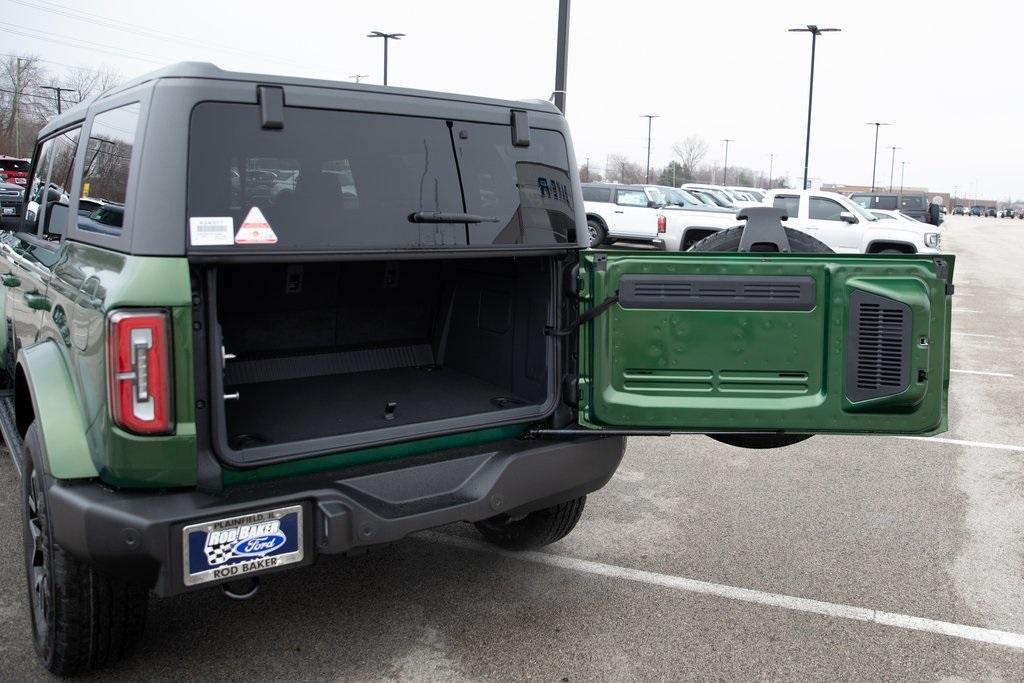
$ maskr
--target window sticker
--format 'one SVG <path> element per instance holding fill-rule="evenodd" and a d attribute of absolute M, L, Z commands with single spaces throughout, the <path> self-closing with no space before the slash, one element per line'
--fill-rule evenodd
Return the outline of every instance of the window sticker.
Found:
<path fill-rule="evenodd" d="M 278 240 L 275 233 L 258 207 L 253 206 L 247 215 L 234 239 L 236 244 L 276 244 Z"/>
<path fill-rule="evenodd" d="M 190 234 L 190 245 L 195 246 L 218 246 L 234 244 L 234 230 L 233 217 L 193 217 L 189 218 Z"/>

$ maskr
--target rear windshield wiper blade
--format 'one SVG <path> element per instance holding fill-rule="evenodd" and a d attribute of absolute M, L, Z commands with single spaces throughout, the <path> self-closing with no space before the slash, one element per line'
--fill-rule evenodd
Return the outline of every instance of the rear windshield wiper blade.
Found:
<path fill-rule="evenodd" d="M 489 217 L 466 213 L 450 212 L 426 212 L 420 211 L 409 214 L 409 221 L 415 223 L 474 223 L 497 222 L 500 220 L 495 217 Z"/>

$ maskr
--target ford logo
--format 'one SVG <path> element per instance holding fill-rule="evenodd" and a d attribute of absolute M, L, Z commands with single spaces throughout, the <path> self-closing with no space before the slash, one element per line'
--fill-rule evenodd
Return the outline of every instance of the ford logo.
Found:
<path fill-rule="evenodd" d="M 287 540 L 286 536 L 279 532 L 274 534 L 249 538 L 238 542 L 234 547 L 233 552 L 235 556 L 260 556 L 271 552 L 283 546 Z"/>

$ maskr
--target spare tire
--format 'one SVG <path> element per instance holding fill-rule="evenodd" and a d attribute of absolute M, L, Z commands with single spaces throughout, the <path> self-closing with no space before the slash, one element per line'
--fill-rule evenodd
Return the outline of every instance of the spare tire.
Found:
<path fill-rule="evenodd" d="M 796 434 L 766 433 L 764 434 L 708 434 L 711 438 L 728 445 L 745 448 L 758 449 L 777 448 L 792 445 L 810 438 L 810 434 Z M 688 251 L 701 252 L 738 251 L 744 227 L 736 227 L 717 232 L 693 244 Z M 834 253 L 826 244 L 803 232 L 789 228 L 784 228 L 792 253 Z"/>

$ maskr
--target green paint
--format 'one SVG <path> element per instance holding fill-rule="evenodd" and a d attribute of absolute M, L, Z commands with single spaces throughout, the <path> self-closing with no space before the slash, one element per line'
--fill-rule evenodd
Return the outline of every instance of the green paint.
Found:
<path fill-rule="evenodd" d="M 234 486 L 303 475 L 392 460 L 520 437 L 525 430 L 523 425 L 508 426 L 431 438 L 348 452 L 331 454 L 245 470 L 225 468 L 224 473 L 224 486 Z"/>
<path fill-rule="evenodd" d="M 901 256 L 817 254 L 740 254 L 608 252 L 604 270 L 594 269 L 595 251 L 584 254 L 582 311 L 616 293 L 623 274 L 695 275 L 811 275 L 816 281 L 816 308 L 807 312 L 793 311 L 624 309 L 617 304 L 583 328 L 580 339 L 580 389 L 581 423 L 589 427 L 664 428 L 705 431 L 780 430 L 821 433 L 935 434 L 945 430 L 948 377 L 949 299 L 945 294 L 945 281 L 937 278 L 936 256 Z M 853 404 L 845 397 L 848 297 L 855 287 L 907 303 L 913 311 L 910 385 L 903 393 Z M 953 256 L 942 256 L 947 263 L 952 278 Z"/>

